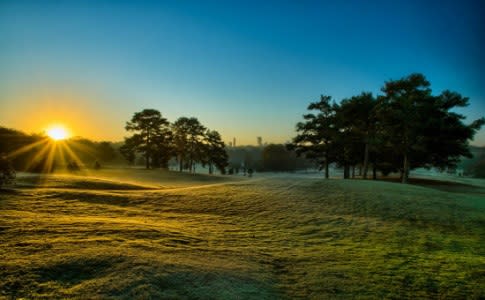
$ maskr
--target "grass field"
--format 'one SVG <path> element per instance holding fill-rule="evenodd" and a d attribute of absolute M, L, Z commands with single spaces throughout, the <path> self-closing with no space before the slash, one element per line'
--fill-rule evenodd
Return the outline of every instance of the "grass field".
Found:
<path fill-rule="evenodd" d="M 142 170 L 107 170 L 84 176 L 63 175 L 37 176 L 21 176 L 15 188 L 0 192 L 0 298 L 72 298 L 107 299 L 111 298 L 140 299 L 247 299 L 410 298 L 479 299 L 485 297 L 485 187 L 480 180 L 470 184 L 455 184 L 417 180 L 415 185 L 402 185 L 391 182 L 354 180 L 326 180 L 300 175 L 255 176 L 255 178 L 206 176 Z"/>

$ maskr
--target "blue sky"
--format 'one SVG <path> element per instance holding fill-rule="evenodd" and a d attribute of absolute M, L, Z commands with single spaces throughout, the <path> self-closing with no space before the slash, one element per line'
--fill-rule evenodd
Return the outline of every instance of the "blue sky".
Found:
<path fill-rule="evenodd" d="M 181 116 L 196 116 L 205 125 L 220 132 L 227 142 L 236 136 L 239 144 L 254 144 L 258 135 L 268 142 L 285 142 L 293 136 L 295 123 L 300 120 L 309 102 L 317 100 L 320 94 L 329 94 L 337 100 L 366 91 L 378 93 L 385 80 L 400 78 L 413 72 L 422 72 L 430 80 L 435 94 L 447 89 L 455 90 L 470 98 L 470 107 L 458 111 L 468 116 L 468 121 L 485 115 L 484 76 L 484 5 L 482 1 L 337 1 L 220 1 L 4 1 L 0 2 L 0 106 L 0 125 L 31 131 L 39 131 L 51 121 L 65 123 L 77 134 L 96 139 L 121 140 L 124 135 L 124 124 L 135 112 L 145 108 L 156 108 L 171 121 Z M 477 135 L 475 144 L 485 145 L 485 130 Z"/>

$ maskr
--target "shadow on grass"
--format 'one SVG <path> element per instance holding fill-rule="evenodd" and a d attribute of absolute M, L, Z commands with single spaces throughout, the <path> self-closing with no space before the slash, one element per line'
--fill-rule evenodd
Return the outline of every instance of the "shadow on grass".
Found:
<path fill-rule="evenodd" d="M 101 190 L 151 190 L 155 188 L 123 182 L 119 182 L 90 178 L 85 178 L 81 177 L 77 178 L 72 176 L 68 177 L 60 176 L 38 175 L 36 176 L 30 176 L 22 177 L 17 179 L 16 187 L 25 188 L 37 188 L 41 187 L 46 188 L 65 188 L 78 189 Z"/>
<path fill-rule="evenodd" d="M 11 188 L 7 188 L 3 187 L 5 188 L 0 187 L 0 195 L 20 195 L 23 193 L 15 189 Z"/>
<path fill-rule="evenodd" d="M 175 265 L 141 258 L 104 256 L 97 257 L 82 257 L 68 258 L 28 270 L 19 271 L 6 277 L 0 285 L 1 295 L 15 298 L 19 297 L 36 298 L 66 298 L 99 299 L 113 298 L 126 299 L 273 299 L 282 297 L 270 283 L 262 282 L 255 279 L 225 270 L 202 269 L 181 265 Z"/>
<path fill-rule="evenodd" d="M 485 195 L 485 188 L 469 184 L 462 183 L 449 181 L 432 179 L 418 178 L 409 178 L 409 184 L 423 187 L 430 188 L 442 191 L 455 193 L 476 194 L 481 194 Z M 379 179 L 382 181 L 400 183 L 400 179 L 393 177 L 388 177 Z"/>
<path fill-rule="evenodd" d="M 97 192 L 73 191 L 54 191 L 50 192 L 47 198 L 58 200 L 60 199 L 70 201 L 77 201 L 89 203 L 113 205 L 125 207 L 134 205 L 137 201 L 138 198 L 132 197 L 134 196 L 129 197 L 117 195 L 96 193 Z"/>
<path fill-rule="evenodd" d="M 56 281 L 62 285 L 74 285 L 86 280 L 101 277 L 107 273 L 111 265 L 121 261 L 119 259 L 99 258 L 89 258 L 87 259 L 74 259 L 72 260 L 59 262 L 52 265 L 48 265 L 34 270 L 34 273 L 39 275 L 39 282 Z"/>

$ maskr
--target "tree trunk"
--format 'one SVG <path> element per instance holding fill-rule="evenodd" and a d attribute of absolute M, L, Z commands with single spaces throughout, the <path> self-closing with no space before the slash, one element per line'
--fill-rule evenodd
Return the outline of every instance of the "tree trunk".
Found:
<path fill-rule="evenodd" d="M 182 172 L 183 170 L 183 160 L 181 156 L 179 159 L 179 172 Z"/>
<path fill-rule="evenodd" d="M 159 157 L 155 155 L 156 156 L 152 156 L 151 161 L 151 167 L 155 169 L 160 168 L 160 162 Z"/>
<path fill-rule="evenodd" d="M 354 180 L 355 176 L 355 165 L 353 165 L 352 168 L 352 177 Z"/>
<path fill-rule="evenodd" d="M 325 157 L 325 179 L 328 179 L 329 177 L 329 168 L 328 159 L 328 155 L 326 152 Z"/>
<path fill-rule="evenodd" d="M 373 180 L 376 180 L 377 178 L 377 169 L 375 161 L 373 164 L 373 171 L 372 169 L 373 173 Z"/>
<path fill-rule="evenodd" d="M 409 171 L 410 165 L 409 160 L 408 153 L 405 153 L 404 156 L 403 170 L 402 175 L 402 183 L 408 183 Z"/>
<path fill-rule="evenodd" d="M 150 134 L 148 129 L 147 128 L 146 135 L 147 133 L 146 148 L 146 154 L 145 152 L 146 160 L 146 169 L 149 169 L 150 167 Z"/>
<path fill-rule="evenodd" d="M 365 145 L 364 161 L 363 172 L 363 178 L 366 179 L 367 179 L 368 166 L 369 158 L 369 146 L 367 142 Z"/>

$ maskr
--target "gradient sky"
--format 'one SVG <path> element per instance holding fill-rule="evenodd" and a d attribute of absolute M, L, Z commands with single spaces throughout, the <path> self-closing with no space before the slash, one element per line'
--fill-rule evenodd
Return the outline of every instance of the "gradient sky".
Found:
<path fill-rule="evenodd" d="M 51 123 L 64 123 L 77 135 L 95 139 L 120 140 L 127 135 L 124 126 L 134 113 L 145 108 L 156 108 L 171 122 L 181 116 L 196 116 L 205 126 L 219 131 L 226 142 L 236 137 L 238 144 L 255 144 L 257 135 L 267 142 L 285 142 L 295 135 L 295 123 L 300 120 L 309 102 L 318 100 L 320 94 L 329 94 L 337 100 L 366 91 L 378 93 L 385 80 L 400 78 L 413 72 L 421 72 L 430 80 L 435 94 L 450 88 L 470 98 L 470 107 L 458 110 L 467 116 L 467 122 L 485 115 L 485 46 L 484 1 L 136 1 L 2 1 L 0 8 L 0 125 L 37 133 Z M 481 129 L 473 144 L 485 145 L 485 130 Z"/>

